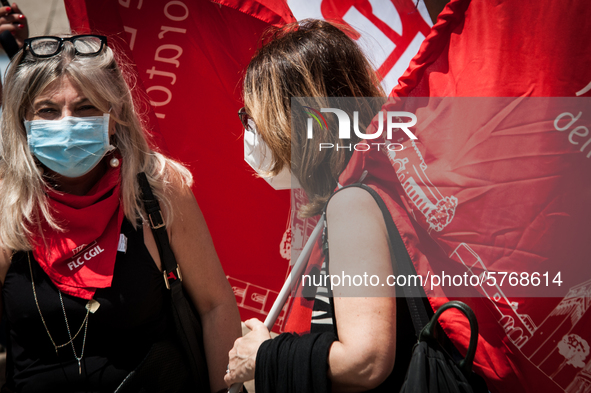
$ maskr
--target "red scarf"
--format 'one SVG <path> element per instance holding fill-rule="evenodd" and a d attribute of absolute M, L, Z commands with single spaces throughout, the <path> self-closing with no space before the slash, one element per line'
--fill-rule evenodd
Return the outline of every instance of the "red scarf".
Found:
<path fill-rule="evenodd" d="M 120 167 L 110 168 L 94 187 L 84 197 L 63 193 L 59 193 L 52 189 L 47 189 L 48 200 L 52 213 L 65 232 L 55 231 L 45 221 L 41 225 L 43 236 L 36 232 L 31 239 L 34 245 L 33 255 L 54 284 L 64 293 L 89 300 L 93 297 L 97 288 L 110 287 L 112 279 L 124 212 L 120 199 Z"/>

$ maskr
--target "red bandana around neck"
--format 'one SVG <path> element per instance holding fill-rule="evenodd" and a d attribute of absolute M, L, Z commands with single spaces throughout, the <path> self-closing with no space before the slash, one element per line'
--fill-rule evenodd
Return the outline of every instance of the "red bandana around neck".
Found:
<path fill-rule="evenodd" d="M 59 192 L 48 188 L 47 192 L 49 205 L 54 216 L 65 232 L 53 230 L 45 221 L 41 226 L 43 236 L 36 231 L 31 239 L 34 245 L 33 254 L 39 264 L 57 287 L 64 293 L 88 300 L 92 298 L 97 288 L 110 287 L 112 279 L 120 235 L 120 230 L 124 215 L 123 207 L 120 200 L 120 167 L 110 168 L 96 185 L 83 197 Z"/>

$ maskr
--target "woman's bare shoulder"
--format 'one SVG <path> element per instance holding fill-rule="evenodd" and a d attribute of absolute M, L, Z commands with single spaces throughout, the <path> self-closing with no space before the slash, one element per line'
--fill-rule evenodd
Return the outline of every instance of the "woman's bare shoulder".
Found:
<path fill-rule="evenodd" d="M 341 223 L 352 225 L 362 222 L 372 222 L 379 226 L 383 221 L 381 210 L 371 195 L 365 190 L 359 187 L 350 187 L 335 194 L 331 199 L 327 209 L 327 219 L 334 222 L 335 220 Z"/>

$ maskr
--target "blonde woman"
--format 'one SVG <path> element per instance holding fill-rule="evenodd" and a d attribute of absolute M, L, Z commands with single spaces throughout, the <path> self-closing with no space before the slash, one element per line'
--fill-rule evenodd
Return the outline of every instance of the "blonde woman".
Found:
<path fill-rule="evenodd" d="M 234 296 L 219 262 L 203 216 L 191 191 L 192 177 L 185 167 L 151 148 L 148 143 L 148 134 L 137 115 L 129 89 L 105 37 L 93 35 L 66 37 L 37 37 L 26 40 L 24 47 L 13 60 L 7 72 L 3 100 L 0 172 L 0 280 L 2 284 L 2 299 L 9 326 L 9 350 L 6 391 L 27 392 L 47 391 L 78 392 L 114 391 L 143 358 L 154 343 L 173 335 L 159 253 L 144 212 L 136 175 L 144 171 L 163 211 L 172 248 L 182 272 L 183 284 L 202 319 L 206 355 L 212 392 L 222 389 L 227 360 L 225 355 L 240 334 L 240 320 Z M 164 386 L 150 386 L 147 391 L 165 391 Z M 182 370 L 175 370 L 175 375 L 182 375 Z"/>
<path fill-rule="evenodd" d="M 291 97 L 308 97 L 318 101 L 320 108 L 325 97 L 383 97 L 384 93 L 371 66 L 353 40 L 335 26 L 323 21 L 310 20 L 281 28 L 255 55 L 247 69 L 244 84 L 244 109 L 240 114 L 247 131 L 256 133 L 272 153 L 272 165 L 259 173 L 272 177 L 291 171 L 308 196 L 309 202 L 299 213 L 307 217 L 320 214 L 336 187 L 338 179 L 354 152 L 346 149 L 318 149 L 318 141 L 342 145 L 335 124 L 314 131 L 314 140 L 307 139 L 305 119 L 295 119 L 291 107 Z M 329 304 L 325 296 L 316 296 L 315 307 L 319 305 L 323 321 L 308 320 L 308 326 L 295 334 L 285 333 L 272 340 L 264 325 L 256 319 L 245 322 L 253 331 L 237 341 L 229 354 L 229 371 L 225 379 L 229 385 L 255 378 L 256 392 L 340 392 L 383 391 L 398 391 L 403 381 L 409 360 L 414 334 L 404 299 L 397 299 L 393 290 L 388 287 L 373 293 L 374 297 L 334 297 L 334 304 Z M 338 193 L 328 204 L 327 215 L 330 264 L 326 258 L 323 269 L 333 274 L 343 271 L 350 275 L 367 273 L 382 275 L 393 274 L 386 228 L 379 207 L 366 191 L 352 187 Z M 347 143 L 355 144 L 361 140 L 354 136 Z M 367 124 L 373 115 L 369 110 L 370 118 L 359 119 Z M 332 319 L 336 324 L 326 322 Z"/>

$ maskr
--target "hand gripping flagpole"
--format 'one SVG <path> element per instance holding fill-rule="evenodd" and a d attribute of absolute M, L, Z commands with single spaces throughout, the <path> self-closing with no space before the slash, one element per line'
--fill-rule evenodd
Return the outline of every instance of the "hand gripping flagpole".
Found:
<path fill-rule="evenodd" d="M 266 318 L 264 324 L 270 332 L 291 292 L 292 284 L 296 283 L 298 279 L 304 271 L 313 247 L 324 226 L 324 215 L 321 215 L 319 220 L 297 260 L 291 272 L 285 282 L 280 292 Z M 242 383 L 234 383 L 228 391 L 228 393 L 238 393 L 242 386 Z"/>

